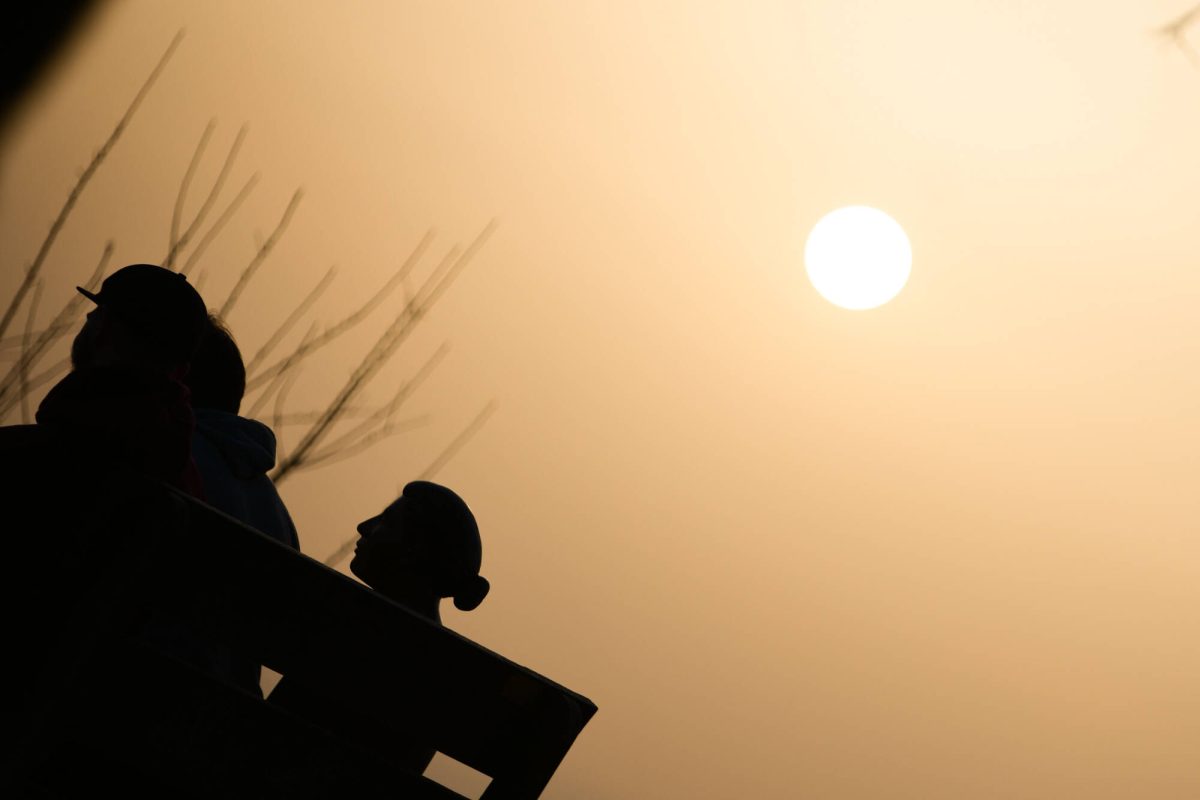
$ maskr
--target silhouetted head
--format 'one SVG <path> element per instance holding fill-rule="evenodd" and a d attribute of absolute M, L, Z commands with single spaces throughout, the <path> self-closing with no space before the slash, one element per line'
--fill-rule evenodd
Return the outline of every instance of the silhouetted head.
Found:
<path fill-rule="evenodd" d="M 207 312 L 203 299 L 181 274 L 154 265 L 138 264 L 124 267 L 105 279 L 98 294 L 77 286 L 78 291 L 96 304 L 72 345 L 71 357 L 74 368 L 118 364 L 131 364 L 170 371 L 180 370 L 189 363 L 199 345 L 207 321 Z"/>
<path fill-rule="evenodd" d="M 237 414 L 245 391 L 246 377 L 245 366 L 239 349 L 232 335 L 217 315 L 208 315 L 205 331 L 184 381 L 191 391 L 191 405 L 196 408 L 208 408 Z"/>
<path fill-rule="evenodd" d="M 352 572 L 373 588 L 423 614 L 430 600 L 435 616 L 437 598 L 452 597 L 457 608 L 470 611 L 481 603 L 490 588 L 488 581 L 478 574 L 481 566 L 481 540 L 474 516 L 463 500 L 451 490 L 433 483 L 417 481 L 406 485 L 401 496 L 380 514 L 359 524 L 360 539 L 350 566 Z"/>

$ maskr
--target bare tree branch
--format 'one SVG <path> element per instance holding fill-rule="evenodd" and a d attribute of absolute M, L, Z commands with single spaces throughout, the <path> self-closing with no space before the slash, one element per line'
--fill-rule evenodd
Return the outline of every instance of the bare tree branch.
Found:
<path fill-rule="evenodd" d="M 21 374 L 27 375 L 29 371 L 44 355 L 51 348 L 77 324 L 85 298 L 80 293 L 72 293 L 68 300 L 46 328 L 39 333 L 30 346 L 22 348 L 20 359 L 0 382 L 0 420 L 8 415 L 19 400 L 13 394 Z M 83 285 L 87 289 L 91 290 L 96 288 L 104 274 L 115 248 L 111 239 L 106 245 L 97 265 Z"/>
<path fill-rule="evenodd" d="M 199 293 L 203 296 L 208 279 L 209 273 L 206 269 L 202 268 L 199 272 L 198 272 L 194 281 L 194 286 Z"/>
<path fill-rule="evenodd" d="M 245 416 L 256 417 L 272 396 L 280 387 L 290 372 L 294 370 L 300 362 L 297 354 L 301 352 L 307 343 L 311 341 L 319 327 L 317 322 L 313 322 L 291 355 L 284 359 L 283 368 L 276 374 L 271 383 L 256 399 Z"/>
<path fill-rule="evenodd" d="M 452 284 L 457 277 L 470 262 L 478 251 L 494 232 L 498 222 L 494 218 L 484 228 L 461 255 L 457 256 L 444 267 L 441 263 L 435 272 L 417 291 L 410 304 L 416 317 L 420 318 L 429 310 Z"/>
<path fill-rule="evenodd" d="M 56 380 L 68 371 L 71 365 L 70 357 L 66 357 L 56 362 L 42 372 L 28 379 L 27 386 L 27 391 L 31 392 L 45 384 Z"/>
<path fill-rule="evenodd" d="M 305 358 L 347 332 L 363 321 L 386 297 L 398 284 L 402 283 L 417 264 L 431 243 L 434 235 L 431 229 L 421 239 L 398 269 L 380 289 L 361 306 L 349 315 L 328 328 L 325 333 L 313 340 L 303 351 L 298 354 L 298 358 Z M 254 375 L 247 375 L 247 391 L 251 391 L 272 378 L 281 366 L 282 362 L 278 362 Z"/>
<path fill-rule="evenodd" d="M 458 258 L 447 269 L 435 273 L 417 293 L 413 303 L 409 304 L 371 349 L 363 363 L 359 365 L 330 404 L 322 418 L 307 431 L 292 453 L 277 466 L 271 477 L 277 483 L 304 463 L 307 456 L 321 443 L 341 414 L 341 409 L 351 402 L 405 340 L 419 321 L 444 293 L 453 280 L 472 259 L 494 230 L 496 224 L 493 219 Z"/>
<path fill-rule="evenodd" d="M 313 453 L 305 464 L 311 464 L 328 458 L 344 448 L 355 446 L 358 440 L 370 434 L 371 428 L 382 425 L 386 425 L 403 404 L 429 376 L 444 359 L 449 350 L 448 345 L 443 344 L 435 352 L 418 370 L 414 375 L 403 383 L 390 401 L 337 438 L 326 443 L 322 449 Z"/>
<path fill-rule="evenodd" d="M 296 412 L 285 412 L 281 418 L 281 424 L 286 425 L 312 424 L 320 418 L 322 411 L 312 410 Z M 344 419 L 360 419 L 377 414 L 379 409 L 357 407 L 347 407 L 342 414 Z"/>
<path fill-rule="evenodd" d="M 430 480 L 475 436 L 495 411 L 498 403 L 493 399 L 487 403 L 484 407 L 418 477 L 421 480 Z"/>
<path fill-rule="evenodd" d="M 272 429 L 276 432 L 277 449 L 279 458 L 285 457 L 282 435 L 282 425 L 281 420 L 286 400 L 300 373 L 296 369 L 283 373 L 285 377 L 275 399 Z"/>
<path fill-rule="evenodd" d="M 191 253 L 179 271 L 185 275 L 189 275 L 195 264 L 207 249 L 211 243 L 226 225 L 243 203 L 260 179 L 260 175 L 256 172 L 247 181 L 239 192 L 229 204 L 209 230 L 201 239 Z"/>
<path fill-rule="evenodd" d="M 20 391 L 22 418 L 23 424 L 29 424 L 30 418 L 27 385 L 29 360 L 27 356 L 32 340 L 33 327 L 45 282 L 39 278 L 35 284 L 27 316 L 23 339 L 23 352 L 20 361 L 21 368 L 20 375 Z"/>
<path fill-rule="evenodd" d="M 349 445 L 335 451 L 323 451 L 307 458 L 303 465 L 305 469 L 328 465 L 354 456 L 373 446 L 382 440 L 397 434 L 410 431 L 428 424 L 430 419 L 428 415 L 422 415 L 417 417 L 394 422 L 389 420 L 379 428 Z"/>
<path fill-rule="evenodd" d="M 179 232 L 185 200 L 192 180 L 210 138 L 216 127 L 216 119 L 210 119 L 203 132 L 183 177 L 173 210 L 169 234 L 168 253 L 163 262 L 164 267 L 171 268 L 179 246 L 180 237 Z"/>
<path fill-rule="evenodd" d="M 78 178 L 48 232 L 16 292 L 0 319 L 0 338 L 5 334 L 28 292 L 39 275 L 50 250 L 81 195 L 95 173 L 119 139 L 181 41 L 185 32 L 181 29 L 177 33 L 107 139 Z"/>
<path fill-rule="evenodd" d="M 173 246 L 168 254 L 166 266 L 170 267 L 174 262 L 178 254 L 191 240 L 199 227 L 203 223 L 224 186 L 225 183 L 247 134 L 248 127 L 244 124 L 239 130 L 226 156 L 221 169 L 210 190 L 193 220 L 177 241 L 173 241 Z M 186 183 L 181 187 L 178 205 L 182 206 L 182 197 L 186 190 Z"/>
<path fill-rule="evenodd" d="M 336 274 L 336 267 L 330 267 L 321 279 L 258 350 L 245 368 L 248 375 L 252 374 L 257 365 L 266 358 L 299 320 L 325 292 Z"/>
<path fill-rule="evenodd" d="M 21 354 L 21 347 L 23 346 L 24 336 L 10 336 L 6 337 L 0 341 L 0 351 L 13 350 L 17 350 L 17 355 L 12 357 L 19 358 Z M 43 331 L 40 330 L 36 332 L 40 335 Z"/>
<path fill-rule="evenodd" d="M 239 276 L 238 280 L 218 312 L 221 318 L 226 319 L 247 285 L 275 246 L 286 229 L 297 207 L 303 196 L 303 189 L 297 189 L 292 196 L 279 222 L 273 231 L 258 249 L 255 256 Z"/>
<path fill-rule="evenodd" d="M 1200 17 L 1200 4 L 1199 2 L 1168 23 L 1158 28 L 1155 33 L 1169 41 L 1181 50 L 1195 66 L 1200 66 L 1200 59 L 1186 38 L 1187 33 Z"/>

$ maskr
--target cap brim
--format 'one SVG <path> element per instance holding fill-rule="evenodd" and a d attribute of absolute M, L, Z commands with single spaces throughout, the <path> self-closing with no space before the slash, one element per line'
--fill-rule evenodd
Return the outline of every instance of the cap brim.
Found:
<path fill-rule="evenodd" d="M 100 296 L 82 287 L 76 286 L 77 291 L 90 300 L 98 305 L 100 304 Z"/>

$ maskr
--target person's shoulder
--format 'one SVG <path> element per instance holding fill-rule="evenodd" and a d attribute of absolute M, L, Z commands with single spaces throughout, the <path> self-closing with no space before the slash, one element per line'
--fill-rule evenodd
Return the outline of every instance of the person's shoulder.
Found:
<path fill-rule="evenodd" d="M 23 425 L 0 426 L 0 466 L 6 469 L 19 468 L 23 461 L 53 455 L 67 443 L 68 439 L 56 427 L 36 424 L 21 424 Z"/>
<path fill-rule="evenodd" d="M 20 425 L 0 426 L 0 446 L 19 446 L 27 444 L 31 444 L 45 440 L 46 430 L 35 424 L 22 424 Z"/>
<path fill-rule="evenodd" d="M 199 407 L 194 410 L 198 430 L 212 434 L 219 438 L 234 438 L 252 441 L 274 452 L 276 440 L 272 429 L 262 422 L 225 411 Z"/>
<path fill-rule="evenodd" d="M 30 508 L 42 502 L 47 502 L 66 486 L 74 487 L 79 481 L 80 473 L 86 471 L 89 462 L 85 448 L 78 447 L 70 438 L 51 426 L 35 425 L 0 426 L 0 503 L 6 510 L 6 522 L 11 522 L 15 507 Z"/>
<path fill-rule="evenodd" d="M 263 423 L 227 412 L 201 408 L 196 410 L 196 431 L 198 435 L 207 439 L 221 451 L 233 471 L 244 478 L 265 473 L 274 466 L 276 453 L 276 438 L 271 429 Z"/>

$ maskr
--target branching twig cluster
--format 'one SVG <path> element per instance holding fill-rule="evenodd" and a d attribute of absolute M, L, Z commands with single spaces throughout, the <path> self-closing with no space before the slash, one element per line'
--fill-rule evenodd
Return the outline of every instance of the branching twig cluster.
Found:
<path fill-rule="evenodd" d="M 440 359 L 437 355 L 409 381 L 405 383 L 390 404 L 368 419 L 379 423 L 380 428 L 357 426 L 353 432 L 335 440 L 337 446 L 332 448 L 326 441 L 346 407 L 350 406 L 408 338 L 490 236 L 496 226 L 493 220 L 465 250 L 451 249 L 423 282 L 371 348 L 320 417 L 302 436 L 293 450 L 281 458 L 272 478 L 278 482 L 293 471 L 313 462 L 328 461 L 346 448 L 359 448 L 383 427 L 412 391 Z"/>
<path fill-rule="evenodd" d="M 1189 30 L 1200 18 L 1200 3 L 1194 5 L 1168 23 L 1158 28 L 1155 32 L 1169 41 L 1180 49 L 1191 61 L 1194 66 L 1200 66 L 1200 59 L 1186 38 Z"/>
<path fill-rule="evenodd" d="M 396 270 L 366 301 L 328 327 L 310 317 L 337 274 L 331 267 L 258 348 L 247 364 L 247 397 L 242 413 L 252 416 L 268 411 L 280 441 L 280 462 L 272 476 L 278 482 L 296 472 L 353 457 L 389 437 L 427 422 L 424 416 L 399 417 L 405 403 L 440 364 L 449 350 L 444 343 L 382 405 L 373 406 L 364 401 L 366 391 L 495 230 L 493 221 L 464 249 L 452 247 L 424 278 L 414 278 L 435 237 L 427 231 Z M 65 357 L 47 367 L 40 365 L 46 355 L 78 328 L 86 300 L 74 294 L 48 324 L 38 328 L 37 317 L 46 258 L 85 188 L 121 136 L 179 44 L 182 31 L 173 40 L 106 140 L 75 184 L 8 305 L 0 316 L 0 360 L 12 361 L 0 382 L 0 421 L 18 412 L 28 421 L 32 393 L 63 374 L 70 365 Z M 232 174 L 247 131 L 241 127 L 193 217 L 187 222 L 185 209 L 204 156 L 217 128 L 214 120 L 205 127 L 185 171 L 171 212 L 164 266 L 188 274 L 199 265 L 206 250 L 237 213 L 260 179 L 253 174 L 213 220 L 209 221 Z M 400 286 L 406 288 L 398 310 L 324 409 L 296 412 L 288 411 L 290 392 L 308 361 L 382 309 Z M 217 312 L 223 319 L 232 313 L 284 235 L 304 195 L 297 188 L 272 232 L 257 246 L 251 259 L 241 270 Z M 97 265 L 82 285 L 94 290 L 108 270 L 116 245 L 108 241 Z M 477 430 L 486 413 L 470 423 L 430 467 L 434 471 Z M 307 332 L 284 355 L 276 355 L 291 333 L 307 319 Z M 301 428 L 294 447 L 283 453 L 283 428 Z M 22 334 L 5 335 L 22 308 L 27 313 Z M 201 267 L 195 282 L 199 285 L 208 273 Z"/>
<path fill-rule="evenodd" d="M 174 37 L 107 138 L 78 177 L 11 299 L 0 316 L 0 341 L 4 337 L 28 295 L 39 279 L 50 251 L 91 179 L 119 140 L 184 37 L 182 29 Z M 55 319 L 64 323 L 58 327 L 51 325 L 27 347 L 23 347 L 17 363 L 0 381 L 0 420 L 5 419 L 15 407 L 27 401 L 28 392 L 61 374 L 62 363 L 34 377 L 29 377 L 29 373 L 45 353 L 76 324 L 81 306 L 73 297 Z M 107 260 L 107 255 L 102 260 L 101 273 Z M 30 313 L 31 325 L 36 316 Z M 110 254 L 111 242 L 105 253 Z"/>

